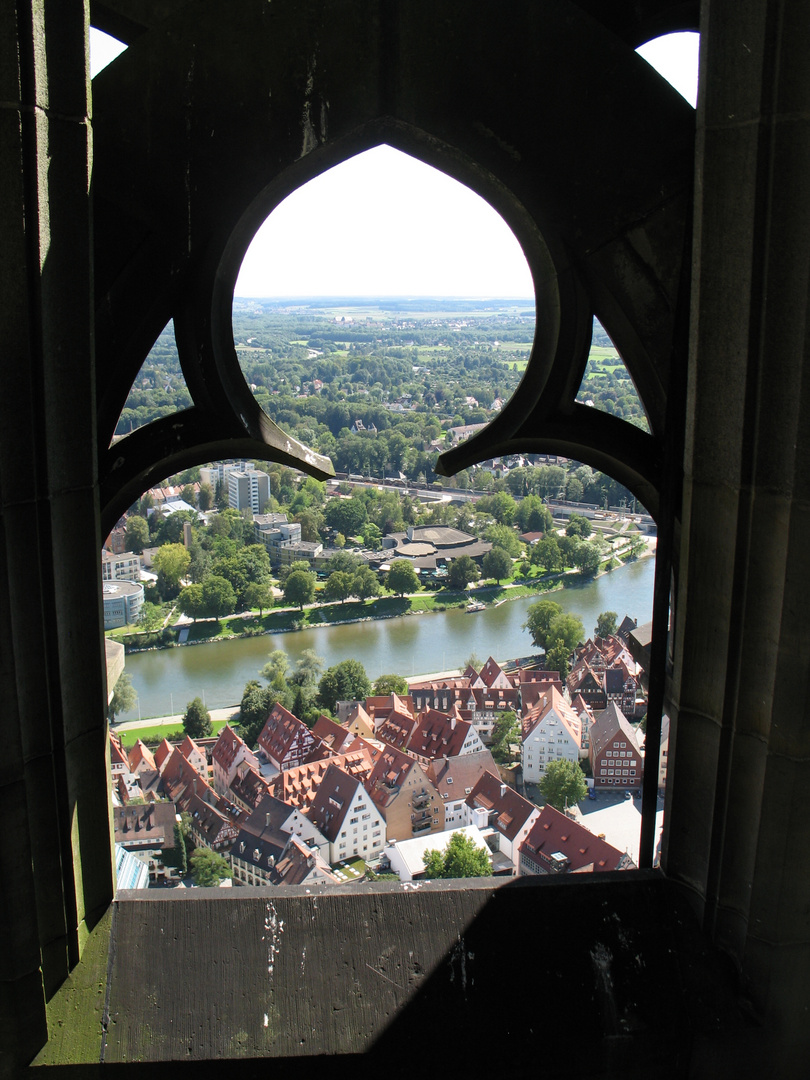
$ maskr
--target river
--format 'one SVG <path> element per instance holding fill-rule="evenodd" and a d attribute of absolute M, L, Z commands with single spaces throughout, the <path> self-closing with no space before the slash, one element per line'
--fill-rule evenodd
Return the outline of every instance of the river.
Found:
<path fill-rule="evenodd" d="M 140 698 L 137 708 L 118 717 L 119 721 L 181 713 L 192 698 L 202 696 L 208 708 L 223 708 L 240 701 L 245 683 L 257 675 L 272 649 L 283 649 L 293 664 L 305 649 L 314 649 L 328 667 L 350 657 L 362 661 L 371 680 L 386 672 L 410 676 L 458 668 L 473 653 L 483 662 L 491 655 L 500 660 L 529 655 L 534 651 L 528 632 L 523 629 L 527 608 L 541 597 L 531 596 L 473 613 L 457 610 L 344 625 L 324 626 L 276 635 L 237 639 L 133 654 L 126 657 L 126 669 Z M 616 610 L 620 621 L 627 613 L 641 624 L 651 619 L 655 559 L 646 558 L 585 583 L 578 583 L 548 595 L 566 609 L 582 617 L 586 633 L 591 635 L 600 611 Z"/>

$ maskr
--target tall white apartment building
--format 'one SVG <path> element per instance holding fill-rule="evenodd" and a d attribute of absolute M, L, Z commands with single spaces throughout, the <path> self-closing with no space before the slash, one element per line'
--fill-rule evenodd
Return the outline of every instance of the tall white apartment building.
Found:
<path fill-rule="evenodd" d="M 229 496 L 229 506 L 237 510 L 250 509 L 254 515 L 259 514 L 270 497 L 270 484 L 269 477 L 266 473 L 256 470 L 250 470 L 243 472 L 232 471 L 228 474 Z"/>

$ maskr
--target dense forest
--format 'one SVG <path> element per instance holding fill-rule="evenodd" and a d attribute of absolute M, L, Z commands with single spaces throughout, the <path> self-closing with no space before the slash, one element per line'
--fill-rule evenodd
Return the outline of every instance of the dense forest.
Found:
<path fill-rule="evenodd" d="M 233 318 L 234 342 L 245 378 L 265 411 L 284 429 L 331 458 L 337 471 L 377 476 L 400 473 L 411 481 L 433 481 L 435 458 L 451 437 L 449 428 L 487 422 L 516 389 L 529 356 L 534 332 L 534 311 L 527 303 L 421 300 L 318 301 L 290 302 L 235 300 Z M 179 362 L 171 324 L 160 334 L 133 386 L 115 433 L 122 436 L 154 419 L 191 406 Z M 577 398 L 646 428 L 646 422 L 634 386 L 603 328 L 596 322 L 590 360 Z M 462 487 L 491 484 L 478 470 L 454 479 Z"/>

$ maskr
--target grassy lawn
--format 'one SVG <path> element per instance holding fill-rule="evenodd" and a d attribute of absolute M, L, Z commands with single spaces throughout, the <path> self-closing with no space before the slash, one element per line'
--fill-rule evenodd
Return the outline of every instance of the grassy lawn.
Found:
<path fill-rule="evenodd" d="M 363 859 L 359 858 L 354 858 L 341 862 L 334 867 L 334 873 L 340 878 L 349 881 L 358 880 L 364 876 L 365 872 L 365 863 Z"/>
<path fill-rule="evenodd" d="M 126 747 L 132 747 L 138 739 L 161 739 L 165 737 L 172 741 L 182 741 L 184 734 L 182 726 L 177 726 L 176 722 L 165 724 L 128 729 L 120 732 L 122 744 Z M 217 721 L 212 723 L 212 734 L 217 736 L 228 721 Z"/>

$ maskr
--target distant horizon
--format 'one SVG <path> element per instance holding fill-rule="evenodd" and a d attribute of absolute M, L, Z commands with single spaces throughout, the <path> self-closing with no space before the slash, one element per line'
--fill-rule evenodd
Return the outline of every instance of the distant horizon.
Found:
<path fill-rule="evenodd" d="M 249 300 L 285 301 L 300 300 L 339 300 L 356 304 L 371 300 L 432 300 L 499 301 L 505 300 L 534 303 L 534 296 L 486 293 L 476 294 L 451 294 L 400 292 L 392 293 L 344 294 L 340 293 L 300 293 L 265 295 L 246 295 L 235 293 L 233 299 Z"/>

